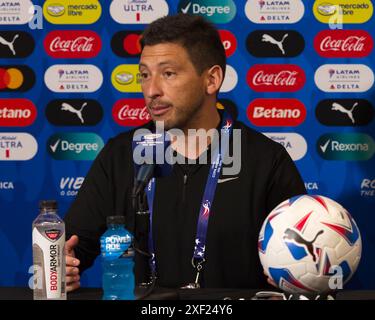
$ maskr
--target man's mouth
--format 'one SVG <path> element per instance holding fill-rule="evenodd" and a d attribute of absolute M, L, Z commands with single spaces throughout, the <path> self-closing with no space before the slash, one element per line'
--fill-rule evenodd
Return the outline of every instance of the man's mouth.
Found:
<path fill-rule="evenodd" d="M 171 106 L 169 105 L 155 105 L 150 108 L 151 114 L 155 116 L 161 116 L 167 113 L 171 108 Z"/>

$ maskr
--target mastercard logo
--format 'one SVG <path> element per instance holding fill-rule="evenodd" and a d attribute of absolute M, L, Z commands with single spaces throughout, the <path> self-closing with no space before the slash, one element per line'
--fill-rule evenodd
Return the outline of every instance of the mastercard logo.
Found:
<path fill-rule="evenodd" d="M 35 75 L 33 71 L 29 67 L 25 66 L 0 66 L 0 92 L 24 91 L 31 89 L 35 82 Z"/>
<path fill-rule="evenodd" d="M 142 33 L 142 31 L 138 30 L 136 31 L 121 31 L 116 33 L 112 38 L 111 43 L 112 51 L 117 55 L 121 57 L 136 57 L 140 56 L 141 52 L 141 46 L 140 42 Z"/>

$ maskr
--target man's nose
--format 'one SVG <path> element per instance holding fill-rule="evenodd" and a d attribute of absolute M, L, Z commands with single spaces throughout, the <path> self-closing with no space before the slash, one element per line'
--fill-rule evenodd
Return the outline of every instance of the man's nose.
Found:
<path fill-rule="evenodd" d="M 146 97 L 152 99 L 162 96 L 162 91 L 159 79 L 158 79 L 155 77 L 150 77 L 150 78 L 143 86 L 143 92 Z"/>

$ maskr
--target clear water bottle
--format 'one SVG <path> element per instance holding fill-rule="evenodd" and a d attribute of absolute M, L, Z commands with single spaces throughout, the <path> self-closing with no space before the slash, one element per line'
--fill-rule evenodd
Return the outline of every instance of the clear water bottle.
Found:
<path fill-rule="evenodd" d="M 101 250 L 103 273 L 102 284 L 104 293 L 103 298 L 105 300 L 135 300 L 134 291 L 135 284 L 134 273 L 134 251 L 132 247 L 132 243 L 133 237 L 124 227 L 125 220 L 124 216 L 109 216 L 107 219 L 107 223 L 108 229 L 102 236 L 100 240 L 101 244 Z"/>
<path fill-rule="evenodd" d="M 32 229 L 33 258 L 34 274 L 34 286 L 33 291 L 35 300 L 43 300 L 47 299 L 56 300 L 66 300 L 65 281 L 65 254 L 64 250 L 65 242 L 65 223 L 57 214 L 57 202 L 54 200 L 42 200 L 39 204 L 39 214 L 33 222 Z"/>

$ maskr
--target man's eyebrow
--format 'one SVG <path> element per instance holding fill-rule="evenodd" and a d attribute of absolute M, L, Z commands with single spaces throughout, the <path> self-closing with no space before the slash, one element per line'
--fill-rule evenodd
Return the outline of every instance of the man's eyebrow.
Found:
<path fill-rule="evenodd" d="M 165 60 L 167 61 L 163 61 L 159 63 L 158 64 L 157 66 L 171 65 L 175 65 L 175 62 L 171 60 Z M 148 66 L 144 63 L 139 63 L 139 68 L 144 67 L 148 68 Z"/>

